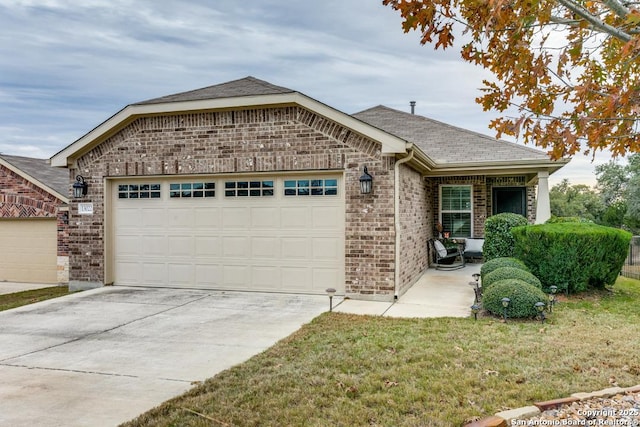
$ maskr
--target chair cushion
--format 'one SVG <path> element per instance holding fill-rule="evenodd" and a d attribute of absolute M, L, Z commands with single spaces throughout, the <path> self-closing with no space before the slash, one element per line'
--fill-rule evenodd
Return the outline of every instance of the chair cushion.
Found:
<path fill-rule="evenodd" d="M 437 252 L 440 257 L 444 257 L 447 256 L 447 251 L 443 244 L 439 241 L 438 240 L 434 240 L 434 246 Z"/>
<path fill-rule="evenodd" d="M 465 242 L 465 252 L 471 252 L 482 253 L 483 249 L 484 239 L 466 239 Z"/>

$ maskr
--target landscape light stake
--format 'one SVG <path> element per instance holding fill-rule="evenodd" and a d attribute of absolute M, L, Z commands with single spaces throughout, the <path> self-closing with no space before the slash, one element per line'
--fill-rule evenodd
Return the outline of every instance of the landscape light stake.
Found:
<path fill-rule="evenodd" d="M 549 311 L 550 313 L 553 311 L 553 307 L 555 303 L 555 296 L 557 292 L 557 286 L 553 285 L 548 289 L 550 289 L 549 300 Z"/>
<path fill-rule="evenodd" d="M 503 317 L 505 324 L 507 321 L 507 309 L 511 301 L 509 298 L 505 297 L 506 298 L 502 298 L 501 302 L 503 307 Z"/>
<path fill-rule="evenodd" d="M 475 302 L 477 305 L 480 301 L 481 297 L 480 285 L 479 284 L 480 275 L 479 273 L 475 273 L 471 275 L 475 281 L 475 286 L 474 290 L 475 296 Z"/>
<path fill-rule="evenodd" d="M 471 310 L 474 316 L 474 320 L 478 321 L 477 320 L 477 317 L 480 307 L 478 304 L 474 304 L 471 306 Z"/>
<path fill-rule="evenodd" d="M 534 306 L 538 312 L 538 316 L 543 324 L 544 324 L 545 318 L 544 310 L 546 305 L 544 302 L 538 302 L 534 304 Z"/>
<path fill-rule="evenodd" d="M 326 292 L 329 297 L 330 303 L 330 310 L 328 311 L 332 312 L 332 299 L 336 292 L 336 289 L 332 288 L 328 288 L 327 287 Z"/>

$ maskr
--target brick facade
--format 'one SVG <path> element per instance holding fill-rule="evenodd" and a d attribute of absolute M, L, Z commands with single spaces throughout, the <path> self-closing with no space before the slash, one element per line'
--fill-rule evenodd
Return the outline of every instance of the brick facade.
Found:
<path fill-rule="evenodd" d="M 380 144 L 364 137 L 338 124 L 301 107 L 287 107 L 209 112 L 139 118 L 77 159 L 77 168 L 70 171 L 72 176 L 82 174 L 89 186 L 87 198 L 73 201 L 69 214 L 70 232 L 70 276 L 72 281 L 105 284 L 104 232 L 105 228 L 105 178 L 129 176 L 156 176 L 245 173 L 329 170 L 344 172 L 345 185 L 345 273 L 346 295 L 362 299 L 391 300 L 395 291 L 394 168 L 394 159 L 382 156 Z M 368 195 L 360 195 L 359 180 L 364 164 L 374 178 L 373 193 Z M 95 213 L 91 216 L 77 214 L 78 201 L 93 203 Z"/>
<path fill-rule="evenodd" d="M 59 283 L 68 283 L 68 274 L 64 274 L 68 269 L 68 222 L 63 221 L 66 206 L 64 202 L 16 173 L 0 165 L 0 218 L 22 219 L 35 218 L 57 218 L 58 224 L 57 240 L 58 248 L 57 252 L 58 278 Z"/>
<path fill-rule="evenodd" d="M 398 267 L 400 271 L 400 279 L 398 289 L 398 295 L 404 294 L 421 274 L 429 266 L 428 249 L 428 240 L 433 238 L 434 222 L 431 187 L 420 173 L 402 164 L 400 170 L 400 251 Z"/>
<path fill-rule="evenodd" d="M 439 185 L 472 185 L 473 197 L 473 214 L 474 218 L 473 231 L 473 237 L 478 238 L 484 237 L 484 225 L 487 217 L 492 215 L 493 210 L 492 201 L 493 187 L 526 187 L 526 199 L 527 218 L 530 223 L 534 223 L 536 214 L 535 197 L 536 199 L 536 186 L 526 186 L 527 180 L 525 176 L 510 176 L 492 177 L 480 175 L 478 176 L 458 176 L 433 178 L 429 179 L 434 187 L 433 192 L 433 203 L 435 208 L 433 214 L 434 224 L 439 221 Z"/>

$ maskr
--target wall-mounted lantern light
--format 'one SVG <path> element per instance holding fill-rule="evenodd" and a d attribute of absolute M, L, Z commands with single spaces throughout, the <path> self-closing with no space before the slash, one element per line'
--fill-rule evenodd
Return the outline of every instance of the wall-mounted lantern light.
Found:
<path fill-rule="evenodd" d="M 364 166 L 363 176 L 362 174 L 360 178 L 359 178 L 361 189 L 361 194 L 370 194 L 372 189 L 372 177 L 369 173 L 368 175 L 368 170 L 366 166 Z"/>
<path fill-rule="evenodd" d="M 88 185 L 85 181 L 83 177 L 81 175 L 77 175 L 79 176 L 76 176 L 76 182 L 74 182 L 73 187 L 73 192 L 74 198 L 82 198 L 82 197 L 87 195 Z"/>

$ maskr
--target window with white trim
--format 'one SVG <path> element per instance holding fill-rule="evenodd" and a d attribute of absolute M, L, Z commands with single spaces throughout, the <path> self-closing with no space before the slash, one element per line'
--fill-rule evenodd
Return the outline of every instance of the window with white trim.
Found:
<path fill-rule="evenodd" d="M 215 182 L 191 182 L 187 183 L 170 183 L 170 198 L 208 198 L 215 197 Z"/>
<path fill-rule="evenodd" d="M 153 199 L 161 197 L 161 184 L 118 184 L 118 199 L 147 199 L 151 198 Z"/>
<path fill-rule="evenodd" d="M 337 196 L 337 179 L 302 179 L 300 180 L 284 180 L 284 196 Z"/>
<path fill-rule="evenodd" d="M 274 185 L 273 181 L 225 181 L 225 197 L 255 197 L 274 196 Z"/>
<path fill-rule="evenodd" d="M 471 238 L 473 230 L 473 203 L 472 185 L 442 185 L 440 188 L 440 223 L 442 224 L 444 233 L 449 233 L 449 237 L 454 238 Z"/>

